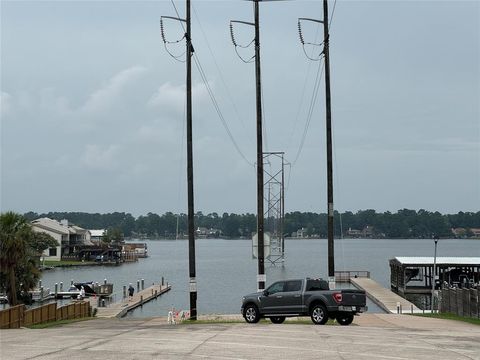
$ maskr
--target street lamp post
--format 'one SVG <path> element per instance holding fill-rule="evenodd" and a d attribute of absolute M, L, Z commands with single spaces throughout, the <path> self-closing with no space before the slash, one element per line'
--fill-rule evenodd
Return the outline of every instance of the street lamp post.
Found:
<path fill-rule="evenodd" d="M 432 285 L 431 304 L 431 312 L 434 313 L 434 295 L 435 291 L 436 275 L 436 260 L 437 248 L 437 244 L 439 239 L 438 236 L 434 236 L 434 255 L 433 272 L 431 282 L 432 280 Z"/>

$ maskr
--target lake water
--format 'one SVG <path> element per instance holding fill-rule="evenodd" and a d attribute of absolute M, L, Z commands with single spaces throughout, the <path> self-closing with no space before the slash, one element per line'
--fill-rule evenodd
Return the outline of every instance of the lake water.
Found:
<path fill-rule="evenodd" d="M 128 314 L 127 317 L 146 317 L 165 316 L 170 308 L 189 309 L 188 240 L 148 240 L 147 244 L 149 257 L 134 263 L 126 263 L 119 266 L 101 266 L 61 268 L 44 272 L 42 276 L 43 286 L 53 290 L 55 283 L 63 282 L 66 289 L 72 279 L 77 282 L 92 281 L 101 282 L 105 279 L 114 285 L 114 293 L 117 301 L 121 299 L 123 286 L 132 283 L 135 288 L 137 279 L 145 279 L 145 286 L 160 282 L 162 277 L 172 285 L 172 290 L 159 298 Z M 197 239 L 196 244 L 196 267 L 198 298 L 197 305 L 199 314 L 220 314 L 239 313 L 242 295 L 256 291 L 257 260 L 252 258 L 252 241 L 246 240 Z M 344 239 L 335 241 L 335 270 L 348 270 L 371 271 L 371 278 L 387 288 L 390 287 L 390 270 L 388 260 L 396 256 L 433 256 L 434 244 L 432 240 L 416 239 L 395 240 L 381 239 Z M 285 261 L 283 265 L 273 266 L 266 262 L 265 269 L 268 285 L 277 280 L 289 278 L 316 277 L 328 278 L 327 249 L 327 239 L 287 239 L 285 243 Z M 469 240 L 452 239 L 438 241 L 437 256 L 480 256 L 480 240 Z M 380 312 L 377 306 L 369 302 L 369 312 Z"/>

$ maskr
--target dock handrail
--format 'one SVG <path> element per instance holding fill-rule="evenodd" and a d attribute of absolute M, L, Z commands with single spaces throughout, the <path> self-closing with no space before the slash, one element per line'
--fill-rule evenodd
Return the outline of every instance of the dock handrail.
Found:
<path fill-rule="evenodd" d="M 350 271 L 335 271 L 335 280 L 338 282 L 349 282 L 351 277 L 364 278 L 370 278 L 370 271 L 354 271 L 348 270 Z"/>

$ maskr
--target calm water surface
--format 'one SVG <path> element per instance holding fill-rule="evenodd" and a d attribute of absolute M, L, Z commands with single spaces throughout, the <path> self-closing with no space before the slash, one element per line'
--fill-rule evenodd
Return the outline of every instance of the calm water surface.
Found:
<path fill-rule="evenodd" d="M 189 309 L 188 276 L 188 240 L 151 240 L 147 242 L 149 257 L 134 263 L 127 263 L 120 266 L 98 266 L 57 269 L 44 272 L 42 277 L 43 285 L 53 290 L 55 283 L 64 282 L 64 287 L 69 285 L 71 279 L 78 282 L 89 281 L 102 282 L 105 278 L 114 285 L 115 300 L 120 300 L 122 293 L 122 286 L 132 283 L 136 286 L 137 279 L 145 279 L 145 286 L 160 282 L 162 275 L 172 286 L 172 290 L 159 298 L 130 313 L 127 317 L 142 317 L 165 316 L 171 307 L 178 309 Z M 197 305 L 199 314 L 220 313 L 239 313 L 242 295 L 256 291 L 257 260 L 252 258 L 252 241 L 246 240 L 198 239 L 196 243 L 196 269 L 198 296 Z M 396 256 L 433 256 L 434 247 L 432 240 L 345 239 L 335 241 L 335 270 L 369 270 L 374 280 L 388 288 L 390 272 L 388 260 Z M 265 267 L 267 279 L 267 285 L 279 279 L 310 277 L 320 277 L 327 278 L 328 271 L 327 256 L 327 241 L 323 239 L 295 240 L 286 239 L 284 265 L 271 266 L 266 262 Z M 437 251 L 437 256 L 480 256 L 480 240 L 455 240 L 440 240 Z M 379 312 L 379 308 L 370 302 L 369 307 L 370 311 Z"/>

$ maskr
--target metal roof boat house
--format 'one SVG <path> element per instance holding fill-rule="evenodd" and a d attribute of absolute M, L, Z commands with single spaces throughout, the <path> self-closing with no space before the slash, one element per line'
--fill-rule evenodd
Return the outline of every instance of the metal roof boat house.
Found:
<path fill-rule="evenodd" d="M 409 294 L 429 294 L 432 290 L 432 282 L 435 278 L 435 289 L 441 289 L 442 287 L 465 288 L 471 288 L 480 286 L 480 257 L 436 257 L 435 276 L 433 276 L 434 261 L 434 257 L 396 257 L 389 260 L 391 272 L 391 290 L 403 296 Z"/>

